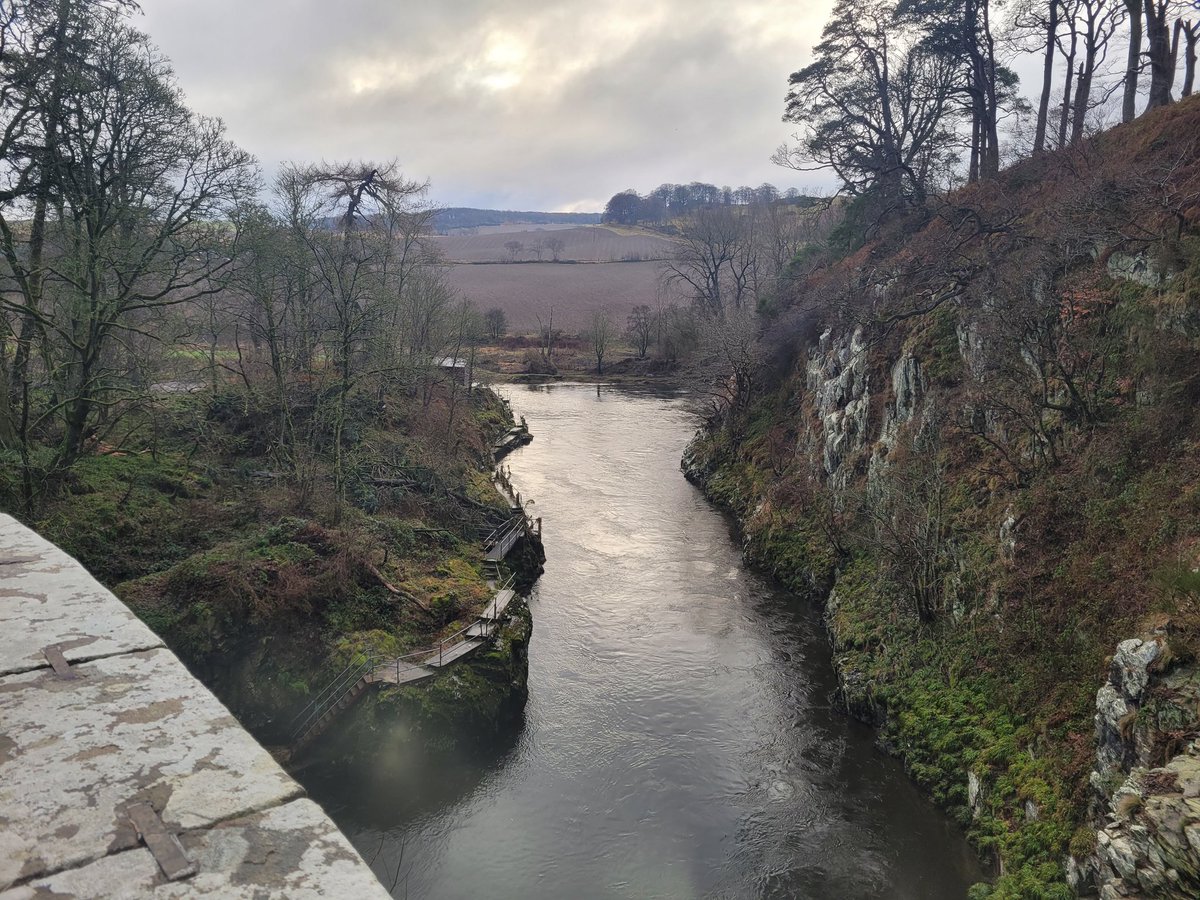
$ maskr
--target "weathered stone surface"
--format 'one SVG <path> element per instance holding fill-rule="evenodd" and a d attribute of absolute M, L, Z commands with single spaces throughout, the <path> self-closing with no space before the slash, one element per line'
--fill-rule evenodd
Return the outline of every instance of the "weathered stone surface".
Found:
<path fill-rule="evenodd" d="M 806 371 L 806 379 L 816 398 L 816 409 L 822 422 L 821 433 L 815 437 L 820 441 L 825 473 L 835 485 L 843 485 L 848 477 L 842 466 L 845 461 L 866 446 L 870 406 L 869 377 L 865 340 L 861 329 L 856 329 L 851 335 L 833 338 L 829 331 L 821 338 L 819 351 L 810 356 Z"/>
<path fill-rule="evenodd" d="M 6 515 L 0 520 L 0 897 L 250 897 L 387 897 L 368 867 L 315 804 L 299 800 L 300 788 L 154 635 L 73 560 Z M 135 805 L 158 828 L 153 845 L 174 847 L 177 836 L 187 857 L 178 873 L 196 868 L 196 875 L 168 883 L 149 849 L 141 845 L 127 812 Z M 63 653 L 56 672 L 41 649 L 55 643 Z"/>
<path fill-rule="evenodd" d="M 1149 667 L 1160 655 L 1162 648 L 1160 643 L 1152 640 L 1130 639 L 1120 643 L 1112 664 L 1111 680 L 1114 685 L 1119 686 L 1126 697 L 1134 702 L 1140 702 L 1150 679 Z"/>
<path fill-rule="evenodd" d="M 1195 804 L 1195 794 L 1200 788 L 1200 745 L 1193 744 L 1165 766 L 1152 770 L 1136 769 L 1114 796 L 1106 822 L 1097 835 L 1096 862 L 1102 897 L 1161 897 L 1179 900 L 1200 896 L 1200 805 Z"/>
<path fill-rule="evenodd" d="M 71 557 L 9 516 L 0 513 L 0 675 L 31 670 L 49 665 L 42 649 L 56 644 L 69 662 L 164 646 L 162 641 Z"/>
<path fill-rule="evenodd" d="M 1160 287 L 1170 279 L 1147 255 L 1121 252 L 1114 252 L 1108 257 L 1107 270 L 1111 277 L 1130 281 L 1148 287 Z"/>
<path fill-rule="evenodd" d="M 43 878 L 0 894 L 0 900 L 34 900 L 52 897 L 64 900 L 95 898 L 132 897 L 176 898 L 212 896 L 236 900 L 266 897 L 310 898 L 322 897 L 384 899 L 390 897 L 345 838 L 313 802 L 301 799 L 263 812 L 183 835 L 182 841 L 185 851 L 200 872 L 186 881 L 166 882 L 149 852 L 142 848 L 109 856 L 88 865 Z"/>
<path fill-rule="evenodd" d="M 157 649 L 101 659 L 74 667 L 79 677 L 68 681 L 45 669 L 0 679 L 0 699 L 9 746 L 0 765 L 0 826 L 4 833 L 0 865 L 0 888 L 16 880 L 102 857 L 112 846 L 132 843 L 132 832 L 120 813 L 123 805 L 139 800 L 149 800 L 167 825 L 193 829 L 299 796 L 301 789 L 167 649 Z"/>
<path fill-rule="evenodd" d="M 1162 653 L 1162 642 L 1158 639 L 1130 639 L 1120 643 L 1111 663 L 1108 681 L 1097 691 L 1095 722 L 1096 746 L 1096 764 L 1090 778 L 1097 802 L 1102 806 L 1106 806 L 1114 789 L 1135 766 L 1147 764 L 1147 748 L 1132 735 L 1129 725 L 1143 702 L 1151 677 L 1150 668 Z"/>

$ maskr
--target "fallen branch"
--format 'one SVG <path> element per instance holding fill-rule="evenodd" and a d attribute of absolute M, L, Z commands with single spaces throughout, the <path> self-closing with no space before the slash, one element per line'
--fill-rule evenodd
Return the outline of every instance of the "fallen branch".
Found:
<path fill-rule="evenodd" d="M 364 564 L 367 569 L 389 593 L 413 603 L 427 615 L 432 616 L 433 612 L 415 596 L 398 588 L 389 582 L 377 568 L 369 563 Z"/>

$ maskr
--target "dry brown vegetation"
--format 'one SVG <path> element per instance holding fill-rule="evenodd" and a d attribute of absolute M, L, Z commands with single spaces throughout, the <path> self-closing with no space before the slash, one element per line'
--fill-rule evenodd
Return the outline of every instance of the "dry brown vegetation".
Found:
<path fill-rule="evenodd" d="M 1106 658 L 1118 641 L 1141 634 L 1152 618 L 1167 628 L 1179 660 L 1200 657 L 1200 489 L 1200 368 L 1196 363 L 1200 331 L 1200 98 L 1191 98 L 1058 153 L 1043 155 L 940 200 L 919 220 L 882 226 L 858 251 L 829 254 L 793 285 L 791 314 L 808 311 L 840 334 L 863 328 L 871 410 L 863 447 L 840 463 L 846 488 L 822 487 L 821 422 L 801 353 L 746 414 L 697 446 L 711 468 L 710 493 L 751 515 L 747 546 L 800 590 L 836 579 L 838 601 L 832 624 L 843 668 L 852 673 L 852 706 L 879 722 L 916 779 L 959 817 L 982 848 L 1002 858 L 1006 871 L 993 897 L 1065 897 L 1060 861 L 1076 829 L 1087 825 L 1096 689 L 1104 682 Z M 872 484 L 866 478 L 880 433 L 896 360 L 911 353 L 923 374 L 920 422 Z M 964 785 L 967 770 L 986 782 L 984 805 L 969 810 Z M 1010 556 L 998 534 L 1010 515 L 1015 548 Z M 1031 798 L 1041 811 L 1033 822 L 1021 811 Z M 1141 283 L 1118 276 L 1136 264 Z M 916 566 L 930 577 L 910 585 Z"/>

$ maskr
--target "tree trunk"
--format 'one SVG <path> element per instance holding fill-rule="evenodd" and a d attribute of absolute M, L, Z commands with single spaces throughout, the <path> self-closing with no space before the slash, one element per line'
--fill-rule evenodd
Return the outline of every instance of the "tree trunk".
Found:
<path fill-rule="evenodd" d="M 57 137 L 61 123 L 63 99 L 62 83 L 66 64 L 65 47 L 71 10 L 71 0 L 59 0 L 53 46 L 53 75 L 44 124 L 44 141 L 39 153 L 39 168 L 28 241 L 28 260 L 25 296 L 26 310 L 22 316 L 10 376 L 10 393 L 28 397 L 28 367 L 34 335 L 38 327 L 36 313 L 40 309 L 44 278 L 43 265 L 48 205 L 51 192 Z"/>
<path fill-rule="evenodd" d="M 1045 151 L 1049 106 L 1053 81 L 1055 48 L 1058 24 L 1059 0 L 1049 0 L 1044 59 L 1042 87 L 1038 109 L 1034 148 L 1034 154 Z"/>
<path fill-rule="evenodd" d="M 1073 31 L 1070 46 L 1066 61 L 1066 70 L 1059 124 L 1058 143 L 1059 148 L 1066 146 L 1070 115 L 1072 94 L 1074 82 L 1074 62 L 1076 54 L 1076 47 L 1077 37 Z"/>
<path fill-rule="evenodd" d="M 1131 122 L 1136 116 L 1136 99 L 1141 63 L 1142 31 L 1142 12 L 1139 0 L 1124 0 L 1128 15 L 1130 32 L 1126 71 L 1124 81 L 1124 88 L 1122 112 L 1122 122 Z"/>
<path fill-rule="evenodd" d="M 1171 44 L 1171 32 L 1167 22 L 1168 0 L 1144 0 L 1146 24 L 1147 48 L 1150 65 L 1151 79 L 1147 109 L 1152 109 L 1167 105 L 1172 102 L 1171 94 L 1175 73 L 1175 62 Z"/>
<path fill-rule="evenodd" d="M 1085 56 L 1078 73 L 1076 85 L 1070 143 L 1077 144 L 1082 138 L 1086 122 L 1086 116 L 1089 108 L 1091 87 L 1096 61 L 1097 50 L 1094 39 L 1089 35 L 1085 49 Z"/>
<path fill-rule="evenodd" d="M 995 177 L 999 172 L 1000 165 L 998 125 L 999 113 L 996 86 L 997 82 L 996 71 L 995 43 L 990 24 L 990 0 L 982 0 L 982 23 L 985 54 L 981 60 L 981 66 L 983 75 L 985 126 L 986 150 L 983 161 L 982 174 L 985 178 Z"/>
<path fill-rule="evenodd" d="M 1200 21 L 1193 23 L 1188 23 L 1184 28 L 1184 34 L 1186 42 L 1185 59 L 1185 71 L 1184 80 L 1181 91 L 1181 97 L 1189 97 L 1193 91 L 1197 58 L 1197 43 L 1200 38 Z"/>

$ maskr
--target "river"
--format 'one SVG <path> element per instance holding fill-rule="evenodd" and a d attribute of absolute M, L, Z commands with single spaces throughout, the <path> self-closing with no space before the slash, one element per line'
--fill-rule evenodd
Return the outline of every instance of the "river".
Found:
<path fill-rule="evenodd" d="M 697 422 L 678 398 L 607 387 L 556 385 L 507 389 L 515 413 L 526 417 L 536 440 L 504 461 L 535 516 L 542 516 L 547 563 L 530 599 L 534 622 L 525 723 L 508 742 L 481 758 L 447 756 L 437 772 L 402 778 L 403 765 L 375 767 L 352 783 L 316 784 L 313 790 L 397 897 L 421 898 L 820 898 L 962 898 L 971 883 L 985 876 L 960 833 L 917 792 L 898 765 L 873 747 L 872 731 L 829 708 L 834 682 L 818 612 L 744 567 L 730 523 L 681 476 L 679 458 Z"/>

